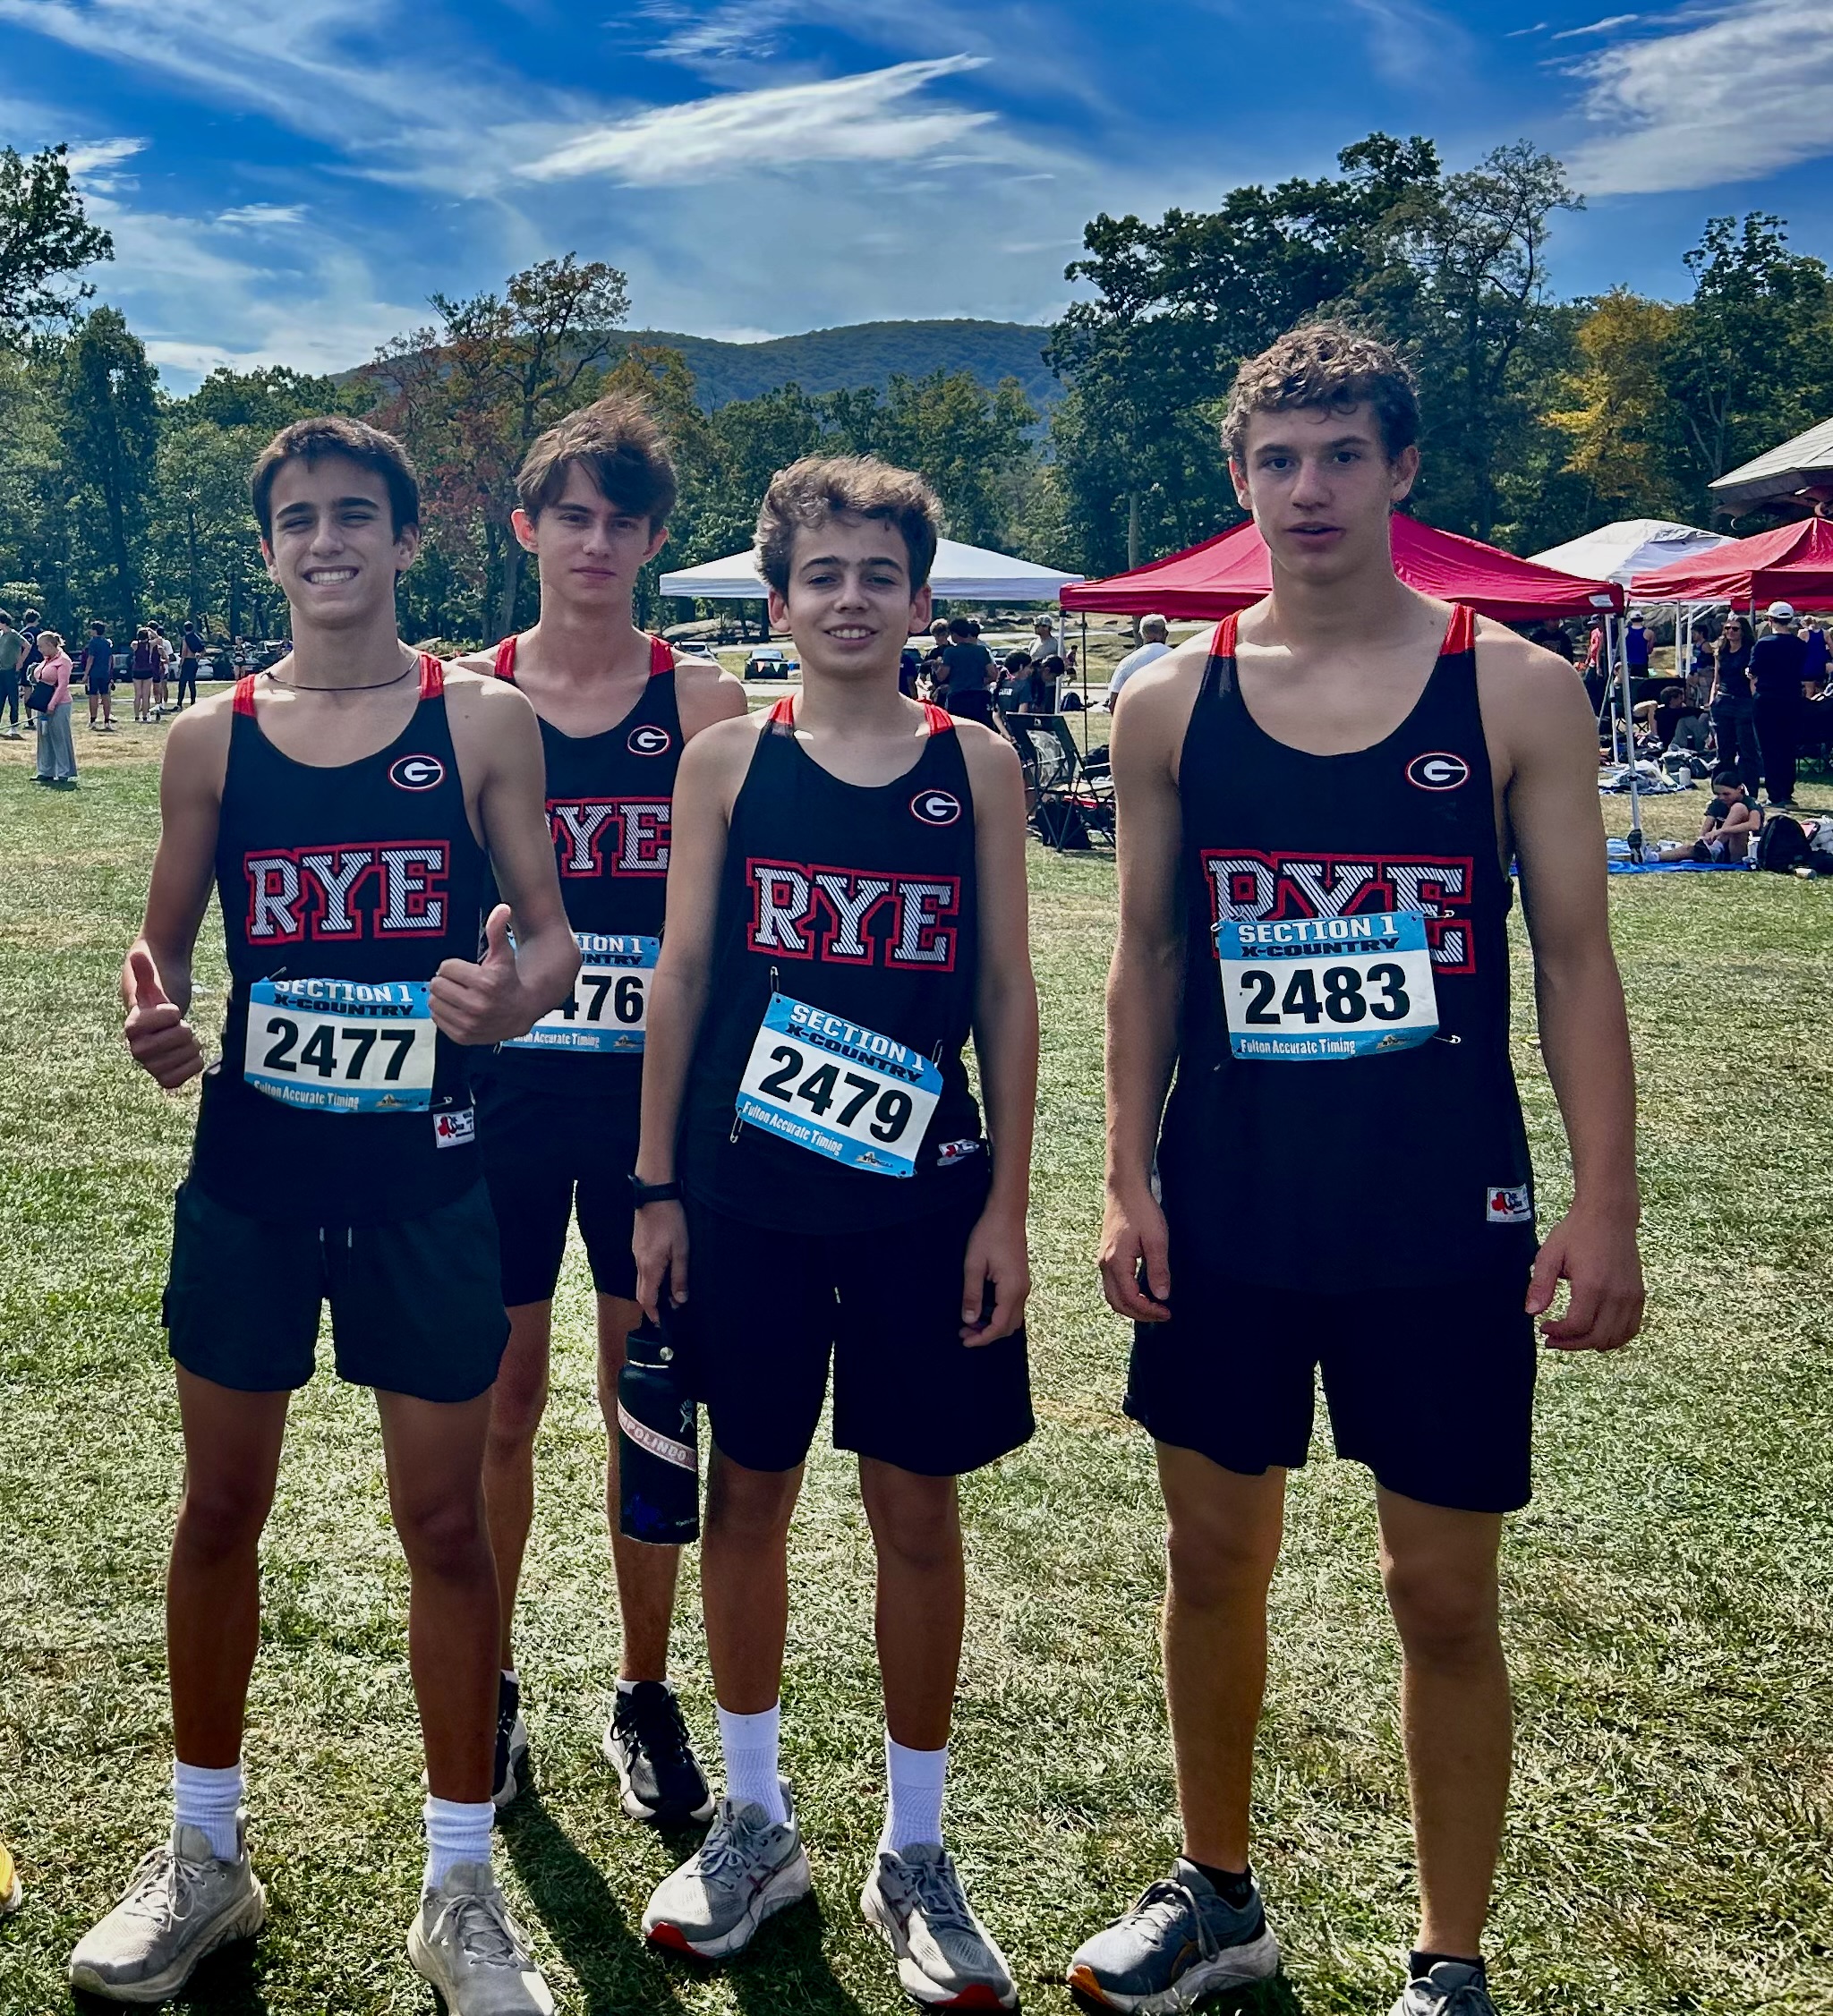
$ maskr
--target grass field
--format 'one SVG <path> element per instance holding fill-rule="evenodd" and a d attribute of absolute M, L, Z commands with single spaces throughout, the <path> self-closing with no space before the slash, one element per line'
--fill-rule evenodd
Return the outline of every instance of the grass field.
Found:
<path fill-rule="evenodd" d="M 1646 1338 L 1620 1360 L 1545 1363 L 1536 1502 L 1509 1527 L 1505 1608 L 1521 1714 L 1519 1782 L 1492 1946 L 1504 2012 L 1833 2012 L 1833 1213 L 1827 1161 L 1833 1136 L 1833 885 L 1726 876 L 1620 880 L 1612 890 L 1641 1066 L 1651 1308 Z M 179 1476 L 176 1416 L 158 1317 L 172 1190 L 183 1169 L 192 1110 L 129 1069 L 111 994 L 136 919 L 157 826 L 152 731 L 79 732 L 80 789 L 59 795 L 28 782 L 30 744 L 0 748 L 0 1827 L 21 1855 L 30 1902 L 0 1933 L 0 2016 L 64 2008 L 64 1955 L 166 1820 L 167 1738 L 159 1582 Z M 1117 1413 L 1127 1337 L 1101 1305 L 1090 1261 L 1098 1208 L 1100 982 L 1112 935 L 1111 863 L 1033 855 L 1045 1066 L 1034 1219 L 1036 1441 L 967 1488 L 972 1603 L 951 1815 L 958 1853 L 1035 2009 L 1063 2008 L 1066 1952 L 1159 1870 L 1176 1845 L 1154 1637 L 1163 1559 L 1147 1444 Z M 642 1901 L 682 1849 L 622 1819 L 597 1748 L 617 1643 L 598 1494 L 603 1437 L 592 1400 L 586 1281 L 570 1261 L 520 1646 L 540 1780 L 501 1834 L 503 1874 L 567 2011 L 886 2016 L 900 2004 L 885 1956 L 857 1924 L 854 1900 L 877 1824 L 880 1723 L 870 1646 L 870 1557 L 852 1478 L 830 1452 L 814 1461 L 796 1537 L 785 1748 L 810 1838 L 819 1902 L 773 1924 L 747 1961 L 723 1974 L 663 1962 L 639 1943 Z M 420 1874 L 418 1753 L 404 1654 L 405 1575 L 388 1527 L 371 1401 L 324 1376 L 300 1399 L 267 1549 L 265 1633 L 248 1734 L 254 1848 L 274 1905 L 266 1937 L 206 1965 L 182 2007 L 246 2016 L 430 2010 L 400 1944 Z M 1322 1454 L 1295 1482 L 1258 1798 L 1259 1862 L 1287 1952 L 1287 1978 L 1246 2006 L 1282 2016 L 1385 2011 L 1410 1923 L 1410 1844 L 1367 1477 Z M 1547 1203 L 1564 1188 L 1559 1134 L 1523 1001 L 1515 1042 Z M 709 1738 L 711 1708 L 691 1572 L 676 1645 L 692 1722 Z M 1658 829 L 1691 828 L 1698 797 L 1651 806 Z M 209 958 L 203 1018 L 220 1006 L 220 965 Z"/>

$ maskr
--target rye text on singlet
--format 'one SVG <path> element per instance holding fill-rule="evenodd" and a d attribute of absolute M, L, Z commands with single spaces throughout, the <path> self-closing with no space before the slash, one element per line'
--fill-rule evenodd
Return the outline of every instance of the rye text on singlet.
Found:
<path fill-rule="evenodd" d="M 243 1076 L 257 1091 L 288 1105 L 331 1113 L 426 1112 L 431 1107 L 438 1037 L 430 1006 L 430 982 L 361 982 L 311 977 L 297 981 L 260 980 L 251 983 Z"/>
<path fill-rule="evenodd" d="M 780 992 L 772 993 L 739 1083 L 736 1103 L 739 1119 L 820 1156 L 868 1172 L 910 1178 L 944 1083 L 934 1061 L 888 1036 Z"/>
<path fill-rule="evenodd" d="M 524 1037 L 507 1042 L 502 1048 L 629 1054 L 644 1051 L 649 990 L 661 948 L 659 937 L 574 931 L 583 961 L 571 997 L 558 1008 L 540 1018 Z"/>
<path fill-rule="evenodd" d="M 1260 923 L 1224 920 L 1214 928 L 1231 1051 L 1236 1059 L 1278 1061 L 1345 1060 L 1414 1047 L 1429 1041 L 1438 1029 L 1437 997 L 1424 915 L 1413 910 L 1328 918 L 1301 918 Z"/>

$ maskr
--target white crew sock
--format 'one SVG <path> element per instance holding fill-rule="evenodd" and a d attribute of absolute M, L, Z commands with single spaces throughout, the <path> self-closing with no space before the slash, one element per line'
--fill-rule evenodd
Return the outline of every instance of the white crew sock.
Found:
<path fill-rule="evenodd" d="M 207 1836 L 215 1858 L 234 1864 L 239 1858 L 236 1819 L 245 1794 L 243 1765 L 218 1769 L 192 1766 L 175 1759 L 174 1776 L 175 1825 L 192 1826 Z"/>
<path fill-rule="evenodd" d="M 465 1863 L 490 1865 L 490 1837 L 495 1814 L 493 1804 L 488 1799 L 479 1803 L 452 1802 L 428 1796 L 422 1812 L 428 1850 L 423 1887 L 438 1890 L 453 1867 Z"/>
<path fill-rule="evenodd" d="M 759 1714 L 738 1714 L 716 1706 L 728 1796 L 738 1804 L 754 1803 L 763 1808 L 770 1822 L 781 1823 L 789 1818 L 779 1780 L 780 1703 Z"/>
<path fill-rule="evenodd" d="M 918 1843 L 942 1843 L 942 1819 L 949 1757 L 947 1746 L 933 1750 L 918 1750 L 898 1744 L 887 1732 L 885 1746 L 888 1788 L 886 1814 L 879 1842 L 880 1851 L 899 1852 Z"/>

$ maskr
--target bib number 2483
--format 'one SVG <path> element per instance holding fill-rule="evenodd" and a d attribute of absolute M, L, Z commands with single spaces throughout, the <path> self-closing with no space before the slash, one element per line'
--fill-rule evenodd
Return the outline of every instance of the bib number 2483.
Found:
<path fill-rule="evenodd" d="M 243 1068 L 245 1081 L 263 1093 L 290 1105 L 327 1112 L 378 1113 L 428 1110 L 431 1107 L 437 1042 L 427 982 L 362 983 L 322 979 L 259 981 L 251 986 Z"/>
<path fill-rule="evenodd" d="M 1439 1027 L 1435 985 L 1423 916 L 1414 911 L 1330 919 L 1295 919 L 1263 923 L 1225 922 L 1216 928 L 1216 945 L 1232 1053 L 1237 1058 L 1276 1061 L 1341 1060 L 1414 1047 L 1429 1040 Z"/>
<path fill-rule="evenodd" d="M 823 1157 L 868 1172 L 910 1178 L 943 1085 L 940 1072 L 928 1058 L 893 1039 L 792 998 L 772 995 L 740 1081 L 736 1105 L 740 1120 Z"/>

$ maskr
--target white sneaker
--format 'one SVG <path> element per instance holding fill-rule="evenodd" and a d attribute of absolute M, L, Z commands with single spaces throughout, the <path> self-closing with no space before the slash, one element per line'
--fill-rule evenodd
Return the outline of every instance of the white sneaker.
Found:
<path fill-rule="evenodd" d="M 654 1890 L 644 1914 L 643 1931 L 654 1944 L 710 1959 L 729 1959 L 744 1950 L 765 1918 L 806 1896 L 813 1886 L 789 1789 L 785 1782 L 781 1787 L 789 1816 L 785 1823 L 770 1823 L 759 1804 L 720 1799 L 702 1847 Z"/>
<path fill-rule="evenodd" d="M 1011 2009 L 1017 2005 L 1018 1993 L 1003 1953 L 969 1906 L 953 1860 L 940 1844 L 909 1844 L 898 1853 L 881 1850 L 860 1897 L 862 1915 L 880 1933 L 897 1957 L 899 1982 L 913 2002 L 925 2008 Z"/>
<path fill-rule="evenodd" d="M 200 1961 L 224 1944 L 257 1934 L 265 1921 L 266 1899 L 246 1850 L 244 1816 L 237 1815 L 237 1860 L 217 1859 L 204 1833 L 189 1825 L 175 1826 L 169 1842 L 149 1851 L 138 1867 L 120 1903 L 84 1936 L 72 1953 L 68 1974 L 72 1986 L 110 2000 L 140 2003 L 161 2003 L 178 1993 Z"/>
<path fill-rule="evenodd" d="M 488 1865 L 465 1862 L 450 1868 L 440 1888 L 423 1892 L 420 1909 L 407 1933 L 407 1950 L 413 1967 L 443 1995 L 449 2016 L 554 2016 L 555 2003 L 524 1935 L 508 1913 L 507 1903 Z"/>

